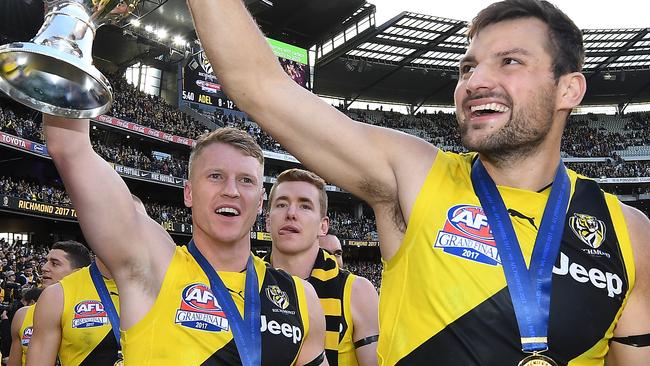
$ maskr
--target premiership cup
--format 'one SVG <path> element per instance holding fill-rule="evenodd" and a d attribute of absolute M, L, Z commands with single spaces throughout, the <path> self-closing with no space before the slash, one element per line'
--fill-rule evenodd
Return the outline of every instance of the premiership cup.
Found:
<path fill-rule="evenodd" d="M 0 46 L 0 89 L 15 100 L 33 109 L 45 113 L 68 118 L 91 118 L 106 112 L 110 107 L 113 100 L 111 87 L 108 81 L 93 64 L 91 52 L 96 29 L 105 24 L 118 21 L 127 16 L 135 7 L 140 0 L 45 0 L 45 21 L 38 33 L 30 42 L 18 42 Z"/>

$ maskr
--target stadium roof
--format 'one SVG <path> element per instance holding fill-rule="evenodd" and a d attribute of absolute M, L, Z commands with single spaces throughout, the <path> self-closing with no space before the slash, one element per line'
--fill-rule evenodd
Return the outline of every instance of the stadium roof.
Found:
<path fill-rule="evenodd" d="M 415 105 L 429 104 L 448 105 L 452 103 L 453 90 L 456 84 L 458 63 L 466 49 L 467 22 L 463 21 L 407 12 L 403 12 L 379 27 L 372 28 L 330 50 L 326 44 L 318 46 L 317 54 L 315 91 L 320 94 L 343 97 L 349 100 L 372 100 L 398 102 Z M 630 29 L 589 29 L 583 31 L 586 50 L 584 72 L 589 82 L 589 92 L 585 99 L 585 104 L 619 103 L 650 100 L 650 28 Z"/>
<path fill-rule="evenodd" d="M 171 55 L 170 48 L 173 38 L 178 37 L 190 42 L 196 39 L 193 23 L 185 0 L 140 0 L 133 16 L 118 26 L 105 26 L 98 29 L 92 54 L 96 59 L 105 60 L 119 67 L 127 66 L 138 61 L 149 62 L 157 59 L 156 67 L 175 69 L 173 64 L 183 59 L 184 55 L 182 51 Z M 304 48 L 308 48 L 319 42 L 365 4 L 365 0 L 243 0 L 266 35 L 272 38 Z M 31 38 L 43 22 L 43 0 L 0 0 L 0 44 L 12 41 L 25 41 Z M 169 36 L 161 42 L 154 33 L 162 29 Z M 129 22 L 136 18 L 139 22 Z"/>

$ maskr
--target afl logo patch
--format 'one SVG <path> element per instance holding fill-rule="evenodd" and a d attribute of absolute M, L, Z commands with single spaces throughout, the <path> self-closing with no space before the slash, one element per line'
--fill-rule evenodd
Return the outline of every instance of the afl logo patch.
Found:
<path fill-rule="evenodd" d="M 283 291 L 276 285 L 267 286 L 265 291 L 268 299 L 274 304 L 281 309 L 286 309 L 289 305 L 289 299 L 287 293 Z"/>
<path fill-rule="evenodd" d="M 22 335 L 21 336 L 21 345 L 26 347 L 28 346 L 33 333 L 33 327 L 30 326 L 30 327 L 25 328 Z"/>
<path fill-rule="evenodd" d="M 74 316 L 72 322 L 72 328 L 87 328 L 103 326 L 108 324 L 108 316 L 101 301 L 97 300 L 84 300 L 75 305 L 74 310 Z"/>
<path fill-rule="evenodd" d="M 606 227 L 603 221 L 600 220 L 593 216 L 584 214 L 574 213 L 574 215 L 569 218 L 569 225 L 575 235 L 583 242 L 594 249 L 598 249 L 604 241 L 606 232 Z"/>
<path fill-rule="evenodd" d="M 181 301 L 180 306 L 176 313 L 175 319 L 175 323 L 188 328 L 197 329 L 212 332 L 229 330 L 228 321 L 225 314 L 208 286 L 201 283 L 186 285 L 181 294 Z"/>
<path fill-rule="evenodd" d="M 497 248 L 488 223 L 487 217 L 481 207 L 470 205 L 457 205 L 450 208 L 447 213 L 447 217 L 443 229 L 439 231 L 433 246 L 435 248 L 441 249 L 446 253 L 469 260 L 490 265 L 496 265 L 500 264 L 500 259 Z"/>

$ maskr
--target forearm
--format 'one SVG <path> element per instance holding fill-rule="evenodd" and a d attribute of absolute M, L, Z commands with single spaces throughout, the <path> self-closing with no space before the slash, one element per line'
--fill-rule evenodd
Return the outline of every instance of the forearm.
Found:
<path fill-rule="evenodd" d="M 43 130 L 49 154 L 55 159 L 63 160 L 79 154 L 83 150 L 92 150 L 89 134 L 89 119 L 67 119 L 44 114 L 43 117 Z"/>
<path fill-rule="evenodd" d="M 286 77 L 266 40 L 241 0 L 187 0 L 191 11 L 198 36 L 216 74 L 229 96 L 245 110 L 247 105 L 256 101 L 253 95 L 260 88 L 263 80 L 269 80 L 274 77 Z"/>
<path fill-rule="evenodd" d="M 137 216 L 130 192 L 125 183 L 110 165 L 94 152 L 90 143 L 88 120 L 71 120 L 44 115 L 44 127 L 48 150 L 63 181 L 67 192 L 75 208 L 81 228 L 88 243 L 96 254 L 102 258 L 115 276 L 119 273 L 115 265 L 134 255 L 136 247 L 132 245 L 133 233 L 137 231 Z"/>

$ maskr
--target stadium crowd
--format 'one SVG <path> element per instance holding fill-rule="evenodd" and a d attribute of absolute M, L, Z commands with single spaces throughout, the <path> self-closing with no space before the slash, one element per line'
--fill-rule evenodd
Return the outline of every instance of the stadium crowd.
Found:
<path fill-rule="evenodd" d="M 36 246 L 26 241 L 8 241 L 0 237 L 0 259 L 2 268 L 0 274 L 0 351 L 5 365 L 11 345 L 11 322 L 16 311 L 24 305 L 21 300 L 25 293 L 30 289 L 41 286 L 41 268 L 45 261 L 48 249 L 43 247 Z"/>
<path fill-rule="evenodd" d="M 0 106 L 0 131 L 32 141 L 36 142 L 43 143 L 43 139 L 40 120 L 36 121 L 36 119 L 32 118 L 26 113 L 21 113 L 20 108 L 9 108 L 6 106 Z"/>
<path fill-rule="evenodd" d="M 190 224 L 191 225 L 192 221 L 191 214 L 191 210 L 186 207 L 173 206 L 157 203 L 149 202 L 145 202 L 144 204 L 148 215 L 155 220 L 159 222 L 170 222 Z"/>
<path fill-rule="evenodd" d="M 126 80 L 123 76 L 109 75 L 108 77 L 113 89 L 114 100 L 111 110 L 108 114 L 114 117 L 176 135 L 195 139 L 206 131 L 206 127 L 175 107 L 169 104 L 160 97 L 147 94 L 137 89 Z"/>
<path fill-rule="evenodd" d="M 639 161 L 625 161 L 621 159 L 611 159 L 604 162 L 571 162 L 565 163 L 568 167 L 585 176 L 593 178 L 610 178 L 633 177 L 650 177 L 650 161 L 645 160 Z"/>
<path fill-rule="evenodd" d="M 151 151 L 143 151 L 134 146 L 128 145 L 121 142 L 115 142 L 109 145 L 93 140 L 92 143 L 94 150 L 107 161 L 130 167 L 139 169 L 187 179 L 188 175 L 188 164 L 187 160 L 176 159 L 172 157 L 158 157 Z"/>
<path fill-rule="evenodd" d="M 30 178 L 19 178 L 8 176 L 0 176 L 0 194 L 15 197 L 26 200 L 42 202 L 55 205 L 66 206 L 72 205 L 65 190 L 48 185 L 41 185 L 36 179 Z"/>
<path fill-rule="evenodd" d="M 346 259 L 343 267 L 349 271 L 353 273 L 364 277 L 371 281 L 375 288 L 379 292 L 380 290 L 381 282 L 382 264 L 377 262 L 361 261 L 350 261 Z"/>

